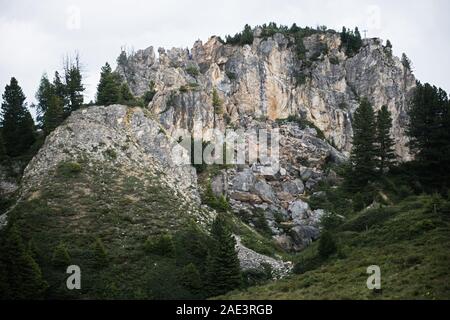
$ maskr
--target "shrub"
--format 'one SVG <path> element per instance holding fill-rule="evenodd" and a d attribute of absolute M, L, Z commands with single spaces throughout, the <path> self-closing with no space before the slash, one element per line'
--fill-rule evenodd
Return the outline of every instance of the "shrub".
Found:
<path fill-rule="evenodd" d="M 193 66 L 193 65 L 186 67 L 186 72 L 191 76 L 193 77 L 197 77 L 200 73 L 197 67 Z"/>
<path fill-rule="evenodd" d="M 303 257 L 295 264 L 293 269 L 293 273 L 298 274 L 302 274 L 308 271 L 314 270 L 314 269 L 318 268 L 321 264 L 321 259 L 317 256 L 314 256 L 310 257 Z"/>
<path fill-rule="evenodd" d="M 101 268 L 106 267 L 108 264 L 108 257 L 106 249 L 103 244 L 100 238 L 97 238 L 94 244 L 94 259 L 96 267 Z"/>
<path fill-rule="evenodd" d="M 302 85 L 306 83 L 306 76 L 303 72 L 299 72 L 295 74 L 295 82 L 297 86 L 298 86 Z"/>
<path fill-rule="evenodd" d="M 82 171 L 82 168 L 80 164 L 76 162 L 60 162 L 57 168 L 57 171 L 58 175 L 66 177 L 70 177 L 75 176 Z"/>
<path fill-rule="evenodd" d="M 110 148 L 108 148 L 104 153 L 106 157 L 108 157 L 110 159 L 115 160 L 117 157 L 117 153 L 114 149 Z"/>
<path fill-rule="evenodd" d="M 203 194 L 202 198 L 202 202 L 212 208 L 220 212 L 227 212 L 230 208 L 228 201 L 224 195 L 217 197 L 214 194 L 210 183 L 209 182 L 204 193 Z"/>
<path fill-rule="evenodd" d="M 202 292 L 203 285 L 201 279 L 200 274 L 196 266 L 192 263 L 190 263 L 182 268 L 180 276 L 180 281 L 183 287 L 193 294 L 198 294 Z"/>
<path fill-rule="evenodd" d="M 341 47 L 344 47 L 346 51 L 347 56 L 351 57 L 351 56 L 355 55 L 359 51 L 362 46 L 362 40 L 358 28 L 355 28 L 355 31 L 351 30 L 347 30 L 344 26 L 343 29 L 340 36 L 341 36 Z"/>
<path fill-rule="evenodd" d="M 366 206 L 364 199 L 364 196 L 360 193 L 356 193 L 353 198 L 353 210 L 354 212 L 358 212 L 364 209 Z"/>
<path fill-rule="evenodd" d="M 223 103 L 220 98 L 216 89 L 214 89 L 212 93 L 212 104 L 214 108 L 214 112 L 217 114 L 223 114 L 222 103 L 223 105 Z"/>
<path fill-rule="evenodd" d="M 54 250 L 52 257 L 52 264 L 56 267 L 66 267 L 70 265 L 70 256 L 68 252 L 68 250 L 64 243 L 60 242 L 56 248 Z"/>
<path fill-rule="evenodd" d="M 342 221 L 342 219 L 337 215 L 333 213 L 327 213 L 321 218 L 320 222 L 322 227 L 326 230 L 333 230 L 337 228 L 341 225 Z"/>
<path fill-rule="evenodd" d="M 228 78 L 232 81 L 237 79 L 237 75 L 233 72 L 229 71 L 226 71 L 226 74 Z"/>
<path fill-rule="evenodd" d="M 321 258 L 325 259 L 337 252 L 337 246 L 333 237 L 331 233 L 327 231 L 324 231 L 321 236 L 319 242 L 318 251 Z"/>
<path fill-rule="evenodd" d="M 149 85 L 149 90 L 146 91 L 143 96 L 143 100 L 146 107 L 151 101 L 152 101 L 156 93 L 155 86 L 155 84 L 152 80 Z"/>
<path fill-rule="evenodd" d="M 144 245 L 144 250 L 148 253 L 155 254 L 161 256 L 172 256 L 175 248 L 174 245 L 172 236 L 168 234 L 162 234 L 164 235 L 155 236 L 157 237 L 148 238 Z"/>

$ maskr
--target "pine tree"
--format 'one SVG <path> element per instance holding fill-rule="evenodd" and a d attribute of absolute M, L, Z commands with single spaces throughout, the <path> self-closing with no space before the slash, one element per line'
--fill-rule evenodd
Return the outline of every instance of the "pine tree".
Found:
<path fill-rule="evenodd" d="M 53 130 L 61 124 L 64 119 L 64 110 L 63 105 L 59 97 L 52 95 L 50 97 L 48 107 L 44 115 L 43 124 L 43 128 L 46 135 L 50 134 Z"/>
<path fill-rule="evenodd" d="M 67 108 L 66 113 L 69 113 L 78 109 L 82 106 L 84 100 L 83 93 L 85 89 L 82 83 L 82 77 L 80 63 L 78 55 L 75 56 L 74 62 L 70 62 L 67 57 L 64 68 L 65 80 L 65 91 L 67 98 L 68 105 Z"/>
<path fill-rule="evenodd" d="M 105 106 L 118 103 L 120 98 L 120 85 L 117 76 L 113 72 L 108 62 L 102 67 L 101 72 L 100 81 L 97 88 L 97 104 L 100 105 L 105 105 Z"/>
<path fill-rule="evenodd" d="M 394 149 L 395 143 L 391 136 L 390 131 L 392 127 L 392 123 L 391 112 L 388 110 L 386 105 L 383 105 L 381 109 L 378 111 L 376 121 L 376 152 L 379 170 L 382 172 L 390 167 L 393 163 L 396 157 Z"/>
<path fill-rule="evenodd" d="M 40 267 L 32 257 L 28 249 L 24 244 L 19 231 L 15 225 L 11 225 L 6 232 L 1 258 L 8 278 L 9 299 L 37 299 L 42 298 L 48 286 L 46 282 L 44 281 Z"/>
<path fill-rule="evenodd" d="M 40 84 L 38 90 L 36 94 L 37 106 L 36 104 L 37 114 L 37 121 L 40 126 L 43 126 L 44 116 L 48 108 L 51 97 L 55 95 L 55 89 L 53 85 L 49 80 L 47 75 L 45 73 L 41 78 Z"/>
<path fill-rule="evenodd" d="M 350 189 L 364 187 L 374 176 L 376 166 L 375 159 L 376 152 L 375 145 L 375 136 L 376 132 L 375 127 L 375 117 L 373 109 L 367 98 L 363 98 L 354 114 L 353 125 L 353 146 L 351 151 L 350 160 L 351 166 L 346 178 L 347 185 Z"/>
<path fill-rule="evenodd" d="M 243 45 L 247 44 L 250 45 L 253 43 L 254 38 L 252 29 L 250 25 L 246 24 L 242 33 L 240 40 L 240 44 Z"/>
<path fill-rule="evenodd" d="M 387 39 L 386 43 L 386 47 L 390 49 L 392 49 L 392 44 L 389 39 L 388 41 Z"/>
<path fill-rule="evenodd" d="M 334 239 L 332 235 L 329 231 L 324 231 L 321 236 L 319 242 L 318 251 L 321 258 L 325 259 L 337 252 L 337 247 Z"/>
<path fill-rule="evenodd" d="M 449 184 L 450 162 L 450 105 L 447 94 L 444 90 L 440 89 L 427 83 L 423 85 L 418 81 L 408 112 L 409 120 L 407 133 L 410 138 L 409 146 L 411 150 L 415 155 L 416 162 L 420 165 L 421 169 L 420 173 L 424 180 L 433 188 Z"/>
<path fill-rule="evenodd" d="M 209 293 L 213 296 L 221 295 L 240 286 L 242 280 L 240 266 L 235 247 L 236 245 L 236 241 L 227 226 L 226 221 L 223 215 L 219 214 L 213 223 L 211 231 L 212 241 L 212 247 L 209 254 L 207 270 L 208 276 L 208 283 Z"/>
<path fill-rule="evenodd" d="M 180 279 L 181 284 L 185 288 L 190 292 L 195 295 L 197 295 L 201 292 L 203 287 L 202 282 L 199 271 L 198 270 L 196 266 L 192 263 L 189 264 L 185 266 L 184 266 L 181 272 Z"/>
<path fill-rule="evenodd" d="M 58 71 L 56 71 L 54 75 L 53 86 L 54 90 L 54 94 L 62 101 L 63 106 L 67 106 L 68 105 L 68 101 L 67 97 L 66 88 L 65 84 L 62 82 L 61 77 Z"/>
<path fill-rule="evenodd" d="M 70 265 L 70 256 L 67 248 L 65 244 L 61 242 L 55 249 L 53 253 L 52 260 L 53 265 L 56 267 L 65 267 L 65 268 Z"/>
<path fill-rule="evenodd" d="M 23 155 L 27 152 L 35 141 L 35 131 L 34 122 L 29 111 L 27 110 L 25 102 L 25 96 L 21 88 L 18 84 L 17 80 L 13 77 L 10 82 L 10 84 L 5 87 L 5 91 L 3 95 L 2 112 L 1 110 L 2 119 L 1 124 L 2 126 L 4 143 L 7 155 L 13 157 Z"/>
<path fill-rule="evenodd" d="M 404 52 L 402 55 L 401 61 L 404 67 L 409 70 L 411 71 L 412 69 L 412 65 L 411 61 Z"/>
<path fill-rule="evenodd" d="M 120 90 L 119 103 L 122 104 L 127 105 L 131 105 L 136 104 L 136 100 L 131 92 L 129 87 L 127 83 L 126 84 L 125 82 L 120 85 Z"/>

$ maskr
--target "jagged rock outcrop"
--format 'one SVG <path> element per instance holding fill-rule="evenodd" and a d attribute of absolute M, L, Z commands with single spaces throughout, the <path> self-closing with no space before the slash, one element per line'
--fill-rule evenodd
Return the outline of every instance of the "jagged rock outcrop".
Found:
<path fill-rule="evenodd" d="M 30 188 L 38 188 L 43 178 L 62 162 L 67 161 L 85 160 L 91 163 L 113 163 L 131 174 L 140 171 L 145 171 L 160 175 L 160 182 L 165 184 L 188 203 L 200 204 L 195 171 L 190 165 L 180 165 L 173 161 L 176 142 L 166 135 L 162 127 L 140 108 L 130 108 L 119 104 L 106 107 L 93 107 L 75 112 L 64 124 L 59 127 L 47 138 L 44 146 L 32 160 L 24 171 L 22 188 L 22 192 L 26 192 Z M 187 152 L 183 155 L 187 157 Z"/>
<path fill-rule="evenodd" d="M 313 193 L 319 182 L 337 183 L 339 178 L 329 165 L 344 163 L 348 157 L 352 140 L 352 116 L 362 97 L 367 97 L 377 110 L 386 104 L 392 113 L 393 123 L 392 134 L 396 142 L 396 151 L 399 159 L 408 160 L 410 156 L 406 145 L 407 139 L 404 132 L 407 118 L 406 107 L 411 90 L 415 87 L 415 79 L 412 74 L 380 39 L 364 39 L 361 48 L 352 56 L 347 55 L 338 32 L 318 32 L 302 39 L 306 54 L 300 59 L 296 52 L 294 39 L 289 35 L 277 33 L 272 36 L 261 36 L 261 29 L 256 28 L 252 45 L 225 45 L 218 37 L 211 37 L 205 44 L 198 40 L 191 49 L 158 49 L 159 58 L 151 47 L 125 58 L 119 63 L 117 71 L 129 85 L 134 94 L 143 95 L 150 83 L 155 84 L 156 94 L 147 108 L 175 140 L 181 129 L 186 129 L 194 135 L 203 134 L 203 139 L 212 141 L 213 137 L 208 129 L 280 129 L 280 171 L 274 175 L 267 174 L 265 164 L 260 162 L 223 170 L 210 181 L 214 193 L 227 196 L 235 213 L 246 212 L 251 215 L 262 210 L 277 242 L 287 250 L 300 250 L 319 236 L 318 220 L 325 212 L 306 209 L 299 213 L 299 203 L 305 203 L 301 198 Z M 291 122 L 279 122 L 287 117 Z"/>
<path fill-rule="evenodd" d="M 202 129 L 217 127 L 224 128 L 228 122 L 241 127 L 246 116 L 256 119 L 281 119 L 294 115 L 310 121 L 320 129 L 328 140 L 346 155 L 351 148 L 352 132 L 351 119 L 361 97 L 368 97 L 376 109 L 386 104 L 393 115 L 393 132 L 398 156 L 406 161 L 410 156 L 405 146 L 406 138 L 404 133 L 406 117 L 405 111 L 408 97 L 415 84 L 415 79 L 410 70 L 403 66 L 399 59 L 392 55 L 391 49 L 383 46 L 381 39 L 364 39 L 362 48 L 352 57 L 347 56 L 342 48 L 339 34 L 331 32 L 315 34 L 302 40 L 306 50 L 306 59 L 300 60 L 296 57 L 291 38 L 279 33 L 267 38 L 259 37 L 256 29 L 254 44 L 241 46 L 223 44 L 218 37 L 212 37 L 204 44 L 200 41 L 196 42 L 191 50 L 185 49 L 158 50 L 159 54 L 157 58 L 152 47 L 138 52 L 119 64 L 118 71 L 127 82 L 136 95 L 143 95 L 152 80 L 156 85 L 157 93 L 149 107 L 169 132 L 177 128 Z M 212 104 L 212 93 L 215 88 L 223 102 L 223 114 L 215 114 Z M 297 84 L 296 79 L 300 69 L 305 76 L 304 83 Z"/>

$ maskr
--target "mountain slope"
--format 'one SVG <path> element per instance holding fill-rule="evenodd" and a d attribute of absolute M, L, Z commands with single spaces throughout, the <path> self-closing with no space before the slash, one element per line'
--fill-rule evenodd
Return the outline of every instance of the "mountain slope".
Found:
<path fill-rule="evenodd" d="M 450 234 L 450 201 L 436 196 L 423 196 L 410 196 L 397 205 L 364 211 L 348 219 L 335 234 L 339 248 L 338 254 L 321 263 L 311 264 L 312 260 L 317 259 L 317 243 L 300 253 L 298 269 L 311 270 L 263 286 L 250 288 L 242 292 L 234 292 L 219 298 L 234 299 L 450 299 L 450 274 L 449 270 Z M 381 270 L 381 290 L 377 292 L 367 289 L 366 282 L 369 276 L 365 270 L 372 265 L 378 265 Z"/>
<path fill-rule="evenodd" d="M 17 204 L 8 214 L 8 221 L 18 226 L 26 243 L 30 242 L 50 287 L 48 294 L 50 298 L 77 296 L 92 298 L 107 297 L 136 298 L 153 296 L 148 291 L 147 281 L 154 270 L 153 263 L 161 262 L 161 258 L 147 254 L 145 249 L 146 241 L 158 235 L 169 233 L 173 234 L 193 224 L 205 232 L 215 213 L 200 205 L 196 187 L 196 177 L 190 166 L 174 166 L 170 151 L 173 144 L 156 122 L 146 116 L 143 109 L 114 105 L 106 107 L 93 107 L 75 112 L 48 137 L 43 147 L 25 170 L 20 197 Z M 67 250 L 70 257 L 69 263 L 80 266 L 83 276 L 81 292 L 70 292 L 65 289 L 65 269 L 68 265 L 59 266 L 54 263 L 56 248 L 62 244 Z M 103 253 L 98 251 L 98 242 L 103 244 L 108 261 L 107 265 L 99 267 L 97 263 Z"/>

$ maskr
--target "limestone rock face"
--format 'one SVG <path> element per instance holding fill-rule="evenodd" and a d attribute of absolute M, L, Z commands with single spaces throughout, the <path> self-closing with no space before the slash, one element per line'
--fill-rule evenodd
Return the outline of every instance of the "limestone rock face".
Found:
<path fill-rule="evenodd" d="M 120 63 L 117 70 L 128 83 L 134 94 L 141 95 L 147 90 L 150 82 L 154 82 L 157 93 L 148 107 L 159 119 L 165 128 L 172 134 L 177 128 L 198 129 L 223 128 L 230 123 L 241 128 L 246 117 L 275 120 L 295 116 L 312 122 L 337 149 L 348 155 L 353 135 L 351 120 L 360 98 L 367 96 L 377 110 L 386 104 L 393 115 L 393 133 L 396 143 L 396 152 L 400 159 L 408 160 L 410 156 L 405 146 L 406 138 L 404 133 L 406 118 L 406 104 L 411 91 L 415 86 L 415 79 L 412 74 L 389 49 L 384 47 L 380 39 L 365 39 L 358 53 L 349 58 L 343 51 L 339 34 L 327 32 L 310 36 L 303 40 L 306 51 L 305 60 L 299 60 L 296 56 L 292 38 L 279 34 L 266 38 L 256 36 L 252 45 L 237 46 L 224 44 L 215 36 L 204 43 L 197 41 L 191 50 L 183 49 L 160 50 L 157 59 L 152 47 L 137 52 Z M 212 93 L 215 88 L 223 104 L 219 113 L 215 112 L 212 103 Z M 296 77 L 300 70 L 306 75 L 304 83 L 297 83 Z"/>
<path fill-rule="evenodd" d="M 131 108 L 121 105 L 112 105 L 107 107 L 99 106 L 81 110 L 73 113 L 69 119 L 63 125 L 59 127 L 47 138 L 44 146 L 28 165 L 24 172 L 23 179 L 27 184 L 33 180 L 35 186 L 41 177 L 60 162 L 70 158 L 72 154 L 76 156 L 83 155 L 88 156 L 90 160 L 104 162 L 113 159 L 116 163 L 133 165 L 140 164 L 144 169 L 147 164 L 149 169 L 157 167 L 166 173 L 167 179 L 172 179 L 177 185 L 177 189 L 186 193 L 196 187 L 196 177 L 195 170 L 189 165 L 181 166 L 173 162 L 172 151 L 175 145 L 173 141 L 161 131 L 159 124 L 147 116 L 141 108 Z M 194 192 L 189 195 L 194 197 Z"/>

